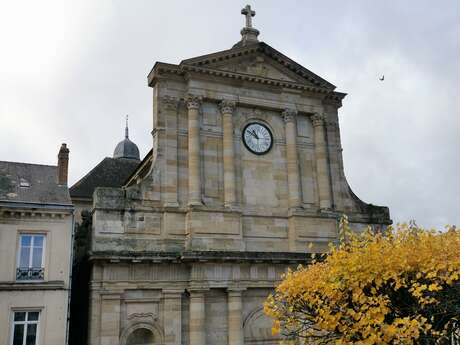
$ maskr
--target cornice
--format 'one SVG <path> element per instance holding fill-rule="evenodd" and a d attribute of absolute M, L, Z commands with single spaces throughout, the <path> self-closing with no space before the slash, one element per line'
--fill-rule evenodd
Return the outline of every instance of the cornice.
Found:
<path fill-rule="evenodd" d="M 39 282 L 20 282 L 22 283 L 14 282 L 0 282 L 0 291 L 25 291 L 25 290 L 29 291 L 34 290 L 32 291 L 47 290 L 66 290 L 66 287 L 64 281 L 41 281 Z"/>
<path fill-rule="evenodd" d="M 195 66 L 185 65 L 180 67 L 183 71 L 192 72 L 198 73 L 211 76 L 220 77 L 256 83 L 271 86 L 313 92 L 317 93 L 326 94 L 330 93 L 331 91 L 325 88 L 313 86 L 301 83 L 269 78 L 248 74 L 217 69 L 213 69 L 208 67 L 201 67 Z"/>
<path fill-rule="evenodd" d="M 275 87 L 306 91 L 318 94 L 322 94 L 324 99 L 335 101 L 339 101 L 344 98 L 346 94 L 328 90 L 328 89 L 320 87 L 316 87 L 300 83 L 281 80 L 234 72 L 203 67 L 184 65 L 183 66 L 166 64 L 157 64 L 155 69 L 149 74 L 149 86 L 153 87 L 159 79 L 170 74 L 179 75 L 183 77 L 187 76 L 187 72 L 193 72 L 205 75 L 224 78 L 256 83 Z"/>
<path fill-rule="evenodd" d="M 240 252 L 218 251 L 194 251 L 172 252 L 149 252 L 127 251 L 96 251 L 90 253 L 89 261 L 97 261 L 101 260 L 116 263 L 123 261 L 127 261 L 136 263 L 143 262 L 151 262 L 155 263 L 164 262 L 182 263 L 205 262 L 227 262 L 231 261 L 236 262 L 253 262 L 260 263 L 264 262 L 279 263 L 309 262 L 311 260 L 305 253 L 289 252 Z"/>
<path fill-rule="evenodd" d="M 30 220 L 36 221 L 39 220 L 47 220 L 47 221 L 63 219 L 69 216 L 71 216 L 73 211 L 65 212 L 58 212 L 50 210 L 33 209 L 27 208 L 22 209 L 14 208 L 4 208 L 0 208 L 0 220 L 17 220 L 19 219 L 31 221 Z"/>

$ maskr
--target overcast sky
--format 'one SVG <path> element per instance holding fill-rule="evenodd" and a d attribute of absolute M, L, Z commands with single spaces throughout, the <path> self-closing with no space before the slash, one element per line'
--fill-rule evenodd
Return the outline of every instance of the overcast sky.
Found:
<path fill-rule="evenodd" d="M 251 4 L 257 13 L 253 25 L 262 32 L 258 38 L 337 86 L 337 90 L 348 93 L 339 112 L 346 177 L 355 193 L 366 202 L 388 206 L 395 222 L 414 219 L 426 227 L 460 224 L 460 181 L 459 134 L 460 26 L 460 1 L 387 1 L 284 1 L 252 0 Z M 156 61 L 178 63 L 183 59 L 227 49 L 239 40 L 244 20 L 239 11 L 248 1 L 140 1 L 81 0 L 77 1 L 22 1 L 0 0 L 0 160 L 55 164 L 60 143 L 66 142 L 70 149 L 70 183 L 75 182 L 106 156 L 111 156 L 116 145 L 123 137 L 125 113 L 130 115 L 130 137 L 139 147 L 142 157 L 151 147 L 151 89 L 147 87 L 146 76 Z M 384 74 L 384 83 L 377 79 Z"/>

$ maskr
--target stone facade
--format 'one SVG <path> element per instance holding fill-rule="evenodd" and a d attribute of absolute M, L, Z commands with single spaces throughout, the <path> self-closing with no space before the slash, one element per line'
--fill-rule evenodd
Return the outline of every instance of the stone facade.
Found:
<path fill-rule="evenodd" d="M 343 213 L 356 225 L 380 227 L 390 223 L 388 208 L 364 204 L 351 191 L 344 176 L 337 111 L 345 94 L 334 91 L 334 86 L 257 39 L 258 31 L 249 26 L 242 30 L 243 39 L 230 50 L 182 61 L 179 65 L 156 63 L 147 80 L 153 91 L 153 148 L 123 188 L 97 188 L 93 197 L 93 227 L 90 257 L 92 268 L 90 292 L 89 345 L 167 344 L 171 345 L 254 344 L 279 344 L 271 334 L 271 321 L 263 314 L 262 303 L 288 267 L 308 262 L 306 251 L 324 252 L 329 242 L 337 240 L 337 221 Z M 242 143 L 242 130 L 251 122 L 263 123 L 273 134 L 273 145 L 265 155 L 254 155 Z M 308 242 L 315 244 L 312 249 L 307 248 Z"/>

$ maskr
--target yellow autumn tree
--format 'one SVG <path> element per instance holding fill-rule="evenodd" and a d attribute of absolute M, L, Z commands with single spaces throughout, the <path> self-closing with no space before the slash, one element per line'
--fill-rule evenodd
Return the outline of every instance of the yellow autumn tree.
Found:
<path fill-rule="evenodd" d="M 380 233 L 375 233 L 370 230 L 360 234 L 352 231 L 345 216 L 340 222 L 340 243 L 330 246 L 330 252 L 308 266 L 287 272 L 273 294 L 265 302 L 265 312 L 274 319 L 273 333 L 280 333 L 288 344 L 451 344 L 459 330 L 456 323 L 460 318 L 460 231 L 451 226 L 443 232 L 429 231 L 413 225 L 399 225 L 396 229 L 390 228 Z"/>

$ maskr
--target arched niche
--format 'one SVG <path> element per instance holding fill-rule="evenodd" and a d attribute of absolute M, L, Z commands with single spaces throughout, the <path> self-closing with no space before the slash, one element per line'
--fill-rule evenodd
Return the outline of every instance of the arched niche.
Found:
<path fill-rule="evenodd" d="M 244 338 L 245 344 L 258 345 L 279 345 L 280 338 L 272 335 L 272 325 L 273 321 L 264 313 L 262 305 L 251 311 L 245 319 L 243 323 L 244 333 Z"/>
<path fill-rule="evenodd" d="M 133 324 L 125 329 L 122 333 L 120 340 L 120 345 L 164 345 L 162 331 L 155 325 L 148 323 L 141 322 Z"/>
<path fill-rule="evenodd" d="M 127 345 L 155 345 L 155 342 L 153 333 L 149 330 L 145 328 L 138 328 L 128 335 L 127 342 L 126 340 Z"/>

